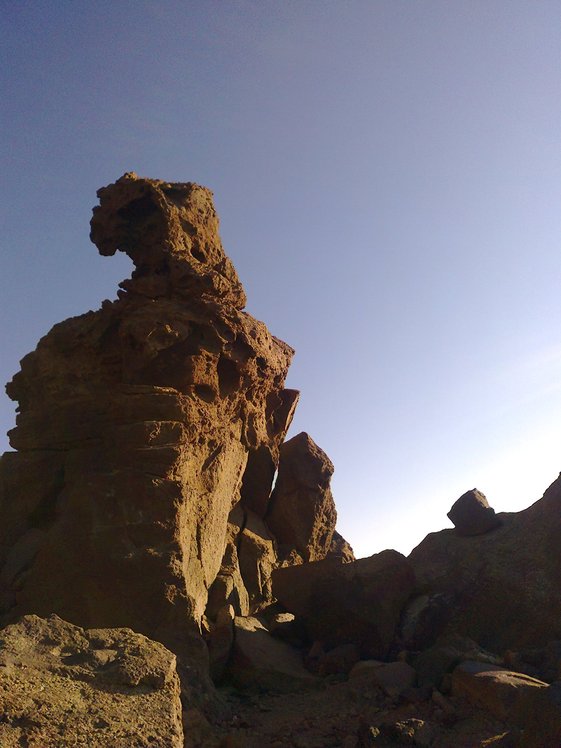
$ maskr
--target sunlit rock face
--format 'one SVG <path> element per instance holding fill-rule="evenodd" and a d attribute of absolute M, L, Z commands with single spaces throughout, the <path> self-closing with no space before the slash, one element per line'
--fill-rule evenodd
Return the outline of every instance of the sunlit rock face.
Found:
<path fill-rule="evenodd" d="M 1 460 L 0 586 L 4 621 L 12 620 L 23 613 L 56 614 L 83 627 L 126 626 L 181 650 L 204 615 L 209 589 L 219 573 L 228 540 L 228 516 L 238 502 L 248 460 L 255 467 L 257 454 L 272 466 L 271 481 L 299 393 L 283 388 L 293 349 L 270 334 L 265 325 L 242 311 L 246 296 L 220 241 L 211 191 L 192 183 L 174 184 L 127 175 L 99 191 L 90 236 L 103 256 L 124 250 L 136 265 L 131 279 L 122 282 L 117 301 L 103 303 L 101 309 L 58 323 L 21 362 L 21 370 L 6 387 L 10 397 L 19 402 L 16 428 L 9 433 L 13 451 Z M 251 479 L 265 509 L 271 487 L 254 470 Z"/>

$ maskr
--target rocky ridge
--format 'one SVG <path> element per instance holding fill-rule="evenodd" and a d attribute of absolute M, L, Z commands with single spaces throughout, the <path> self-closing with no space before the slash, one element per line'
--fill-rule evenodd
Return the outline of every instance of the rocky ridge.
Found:
<path fill-rule="evenodd" d="M 243 310 L 246 297 L 233 266 L 222 249 L 211 191 L 192 183 L 169 183 L 128 174 L 101 190 L 91 223 L 91 238 L 103 256 L 124 250 L 135 264 L 131 278 L 121 282 L 117 300 L 55 326 L 24 359 L 6 392 L 19 403 L 16 427 L 9 433 L 13 450 L 0 458 L 0 729 L 1 745 L 56 746 L 320 746 L 418 745 L 438 748 L 491 745 L 548 747 L 561 744 L 561 632 L 559 611 L 561 477 L 533 507 L 517 514 L 496 514 L 476 488 L 456 500 L 449 514 L 456 528 L 429 535 L 407 559 L 392 549 L 358 561 L 336 528 L 336 510 L 330 487 L 333 463 L 305 432 L 285 441 L 299 395 L 283 385 L 294 351 Z"/>

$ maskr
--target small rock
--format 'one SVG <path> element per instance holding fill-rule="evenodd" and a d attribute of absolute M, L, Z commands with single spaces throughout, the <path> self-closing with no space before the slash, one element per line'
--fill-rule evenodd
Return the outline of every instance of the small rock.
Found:
<path fill-rule="evenodd" d="M 453 505 L 447 515 L 455 526 L 457 534 L 463 536 L 474 536 L 483 534 L 495 529 L 501 524 L 500 520 L 496 517 L 494 509 L 490 507 L 484 494 L 476 489 L 472 489 L 461 496 Z"/>

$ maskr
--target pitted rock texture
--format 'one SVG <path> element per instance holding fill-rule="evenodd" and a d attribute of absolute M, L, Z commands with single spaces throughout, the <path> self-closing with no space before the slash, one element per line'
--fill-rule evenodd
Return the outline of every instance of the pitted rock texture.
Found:
<path fill-rule="evenodd" d="M 293 349 L 270 334 L 265 325 L 240 310 L 246 299 L 235 272 L 222 247 L 210 191 L 193 184 L 172 184 L 128 174 L 99 192 L 100 206 L 94 210 L 91 236 L 103 255 L 127 251 L 136 267 L 131 280 L 122 283 L 118 301 L 104 302 L 101 309 L 58 323 L 21 362 L 21 370 L 7 387 L 9 396 L 20 403 L 16 428 L 10 432 L 11 445 L 18 451 L 5 454 L 0 464 L 0 603 L 6 622 L 26 613 L 49 615 L 52 611 L 81 626 L 128 626 L 162 642 L 192 662 L 199 623 L 225 554 L 229 513 L 238 502 L 248 458 L 266 452 L 276 469 L 279 451 L 297 402 L 297 392 L 283 388 Z M 196 651 L 204 669 L 205 652 Z"/>
<path fill-rule="evenodd" d="M 152 298 L 173 295 L 215 297 L 221 305 L 226 304 L 242 310 L 246 302 L 245 294 L 232 263 L 224 253 L 218 232 L 218 220 L 210 190 L 193 183 L 170 183 L 159 180 L 142 179 L 129 172 L 116 182 L 97 191 L 101 204 L 94 209 L 90 237 L 102 255 L 109 256 L 118 251 L 126 252 L 134 262 L 136 269 L 131 279 L 121 284 L 123 289 Z"/>
<path fill-rule="evenodd" d="M 66 746 L 79 746 L 91 748 L 148 748 L 154 746 L 165 748 L 183 748 L 182 711 L 175 656 L 163 646 L 127 629 L 85 630 L 70 624 L 53 615 L 46 620 L 29 615 L 0 631 L 0 744 L 5 748 L 62 748 Z"/>

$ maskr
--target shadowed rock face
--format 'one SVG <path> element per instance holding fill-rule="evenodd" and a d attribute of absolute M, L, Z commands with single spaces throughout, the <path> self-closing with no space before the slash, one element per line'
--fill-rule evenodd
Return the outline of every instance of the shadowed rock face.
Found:
<path fill-rule="evenodd" d="M 222 248 L 210 191 L 193 184 L 171 184 L 128 174 L 99 192 L 100 206 L 94 209 L 91 236 L 103 256 L 124 250 L 137 266 L 130 280 L 122 282 L 118 300 L 56 325 L 21 362 L 21 370 L 7 387 L 9 396 L 20 403 L 16 427 L 9 435 L 15 451 L 5 455 L 0 464 L 0 510 L 3 518 L 0 536 L 0 600 L 6 622 L 24 613 L 57 614 L 83 627 L 128 626 L 193 657 L 188 632 L 196 631 L 226 550 L 228 514 L 238 501 L 248 456 L 266 449 L 274 466 L 298 396 L 282 387 L 294 351 L 269 333 L 265 326 L 241 310 L 246 298 L 233 268 Z"/>
<path fill-rule="evenodd" d="M 546 490 L 543 498 L 527 509 L 517 513 L 501 513 L 496 517 L 501 526 L 491 532 L 471 537 L 459 537 L 455 530 L 446 530 L 428 535 L 413 551 L 409 557 L 417 578 L 417 594 L 425 597 L 424 607 L 417 613 L 411 644 L 416 648 L 423 648 L 445 633 L 457 633 L 470 637 L 486 648 L 497 652 L 529 646 L 542 646 L 549 641 L 561 639 L 561 599 L 559 595 L 561 580 L 561 556 L 559 546 L 561 534 L 561 477 Z"/>

